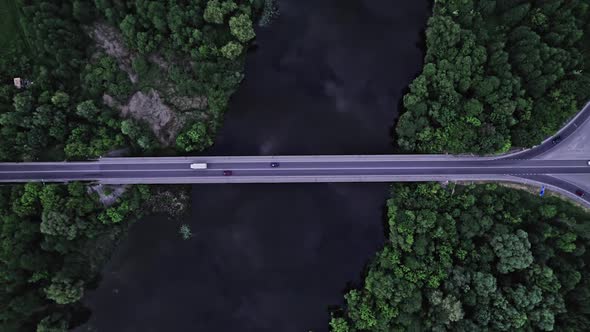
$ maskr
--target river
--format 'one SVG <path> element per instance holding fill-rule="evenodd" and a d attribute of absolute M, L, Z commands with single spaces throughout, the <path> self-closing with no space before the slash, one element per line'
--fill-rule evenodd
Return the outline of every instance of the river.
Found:
<path fill-rule="evenodd" d="M 83 300 L 93 312 L 89 322 L 77 330 L 114 332 L 149 331 L 271 331 L 276 332 L 327 331 L 330 306 L 342 305 L 344 291 L 352 285 L 358 285 L 364 266 L 384 242 L 384 202 L 388 194 L 388 184 L 271 184 L 265 185 L 196 185 L 192 187 L 192 207 L 187 220 L 171 221 L 161 216 L 151 216 L 135 224 L 104 270 L 104 277 L 98 289 L 88 293 Z M 423 61 L 422 41 L 424 28 L 430 12 L 430 1 L 374 0 L 280 0 L 280 17 L 270 27 L 257 30 L 258 48 L 247 56 L 246 79 L 233 98 L 222 129 L 210 154 L 221 155 L 315 154 L 376 154 L 392 152 L 391 131 L 404 89 L 419 72 Z M 183 241 L 178 234 L 179 223 L 190 224 L 194 237 Z"/>

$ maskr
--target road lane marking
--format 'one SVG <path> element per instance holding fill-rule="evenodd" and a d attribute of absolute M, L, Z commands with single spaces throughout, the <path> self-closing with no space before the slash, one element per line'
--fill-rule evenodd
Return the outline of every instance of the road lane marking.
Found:
<path fill-rule="evenodd" d="M 192 170 L 190 168 L 166 169 L 102 169 L 80 170 L 36 170 L 14 171 L 4 171 L 0 170 L 0 174 L 21 174 L 44 173 L 101 173 L 124 172 L 180 172 L 185 171 L 197 174 L 207 172 L 217 172 L 225 170 L 242 171 L 267 171 L 271 173 L 285 171 L 298 171 L 345 170 L 450 170 L 455 169 L 459 170 L 472 169 L 480 170 L 491 169 L 526 169 L 530 168 L 541 169 L 579 169 L 585 171 L 581 173 L 590 173 L 590 166 L 568 165 L 531 165 L 495 166 L 494 165 L 477 167 L 473 166 L 431 167 L 320 167 L 274 168 L 267 167 L 263 168 L 243 168 L 233 167 L 214 169 Z"/>

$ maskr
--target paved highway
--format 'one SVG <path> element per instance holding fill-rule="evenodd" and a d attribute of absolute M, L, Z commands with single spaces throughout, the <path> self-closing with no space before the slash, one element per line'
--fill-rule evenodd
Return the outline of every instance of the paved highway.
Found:
<path fill-rule="evenodd" d="M 74 181 L 100 181 L 110 183 L 165 183 L 165 181 L 191 183 L 264 182 L 263 178 L 272 177 L 274 182 L 331 182 L 335 177 L 342 181 L 357 182 L 373 182 L 397 180 L 402 176 L 435 177 L 448 176 L 452 179 L 460 179 L 464 176 L 483 175 L 487 176 L 502 175 L 586 174 L 590 173 L 590 167 L 585 160 L 525 160 L 460 158 L 449 156 L 435 156 L 441 160 L 397 160 L 397 155 L 383 156 L 303 156 L 241 157 L 163 158 L 159 163 L 157 158 L 113 158 L 92 162 L 32 163 L 0 163 L 0 182 L 17 182 L 40 181 L 51 182 Z M 208 162 L 208 168 L 204 170 L 191 170 L 189 164 L 193 162 Z M 281 167 L 270 167 L 270 162 L 279 162 Z M 232 171 L 232 176 L 224 175 L 224 171 Z"/>
<path fill-rule="evenodd" d="M 580 156 L 580 160 L 537 160 L 539 156 L 559 145 L 553 145 L 550 138 L 540 145 L 532 149 L 504 156 L 490 157 L 463 157 L 448 155 L 375 155 L 319 156 L 195 157 L 103 158 L 97 161 L 79 162 L 14 163 L 0 163 L 0 183 L 40 181 L 48 182 L 89 181 L 113 184 L 200 183 L 276 183 L 299 182 L 373 182 L 462 180 L 513 181 L 542 183 L 572 195 L 581 189 L 575 184 L 559 179 L 559 175 L 572 174 L 586 176 L 590 173 L 587 156 Z M 580 127 L 589 125 L 590 103 L 557 134 L 564 140 L 571 136 Z M 208 169 L 194 170 L 190 169 L 190 163 L 208 163 Z M 582 199 L 590 206 L 590 193 Z M 280 162 L 280 167 L 271 167 L 271 162 Z"/>

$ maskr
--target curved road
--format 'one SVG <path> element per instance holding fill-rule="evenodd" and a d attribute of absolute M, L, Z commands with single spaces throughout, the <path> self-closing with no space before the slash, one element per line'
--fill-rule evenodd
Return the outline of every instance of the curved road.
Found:
<path fill-rule="evenodd" d="M 558 144 L 553 144 L 551 140 L 555 137 L 560 136 L 562 142 L 570 136 L 590 118 L 590 103 L 587 103 L 584 108 L 557 133 L 553 136 L 547 139 L 539 145 L 529 149 L 502 157 L 502 159 L 520 159 L 520 160 L 536 158 L 560 145 Z"/>
<path fill-rule="evenodd" d="M 520 175 L 517 177 L 531 180 L 558 188 L 566 192 L 573 194 L 578 190 L 580 190 L 577 185 L 567 181 L 560 179 L 554 177 L 550 175 L 542 175 L 538 174 L 536 175 Z M 590 198 L 587 193 L 582 199 L 582 200 L 590 202 Z"/>
<path fill-rule="evenodd" d="M 519 160 L 528 159 L 539 158 L 547 152 L 560 146 L 580 128 L 584 126 L 590 126 L 587 122 L 590 117 L 590 102 L 584 106 L 584 108 L 573 118 L 557 133 L 543 142 L 539 145 L 529 149 L 502 157 L 500 159 L 515 159 Z M 577 184 L 552 176 L 556 174 L 548 175 L 535 174 L 525 175 L 519 175 L 518 178 L 524 179 L 551 186 L 573 197 L 580 201 L 584 201 L 585 204 L 590 206 L 590 194 L 587 194 L 583 197 L 578 197 L 576 192 L 582 189 Z M 558 136 L 561 138 L 561 143 L 553 144 L 552 139 Z M 584 156 L 589 159 L 590 156 Z"/>

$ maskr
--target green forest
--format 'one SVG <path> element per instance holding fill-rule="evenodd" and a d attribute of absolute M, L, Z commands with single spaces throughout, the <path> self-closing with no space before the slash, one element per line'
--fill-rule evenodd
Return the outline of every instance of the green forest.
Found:
<path fill-rule="evenodd" d="M 542 199 L 527 192 L 494 185 L 425 185 L 393 185 L 387 205 L 388 238 L 363 275 L 362 287 L 346 291 L 344 308 L 333 311 L 329 329 L 334 332 L 375 331 L 590 331 L 590 258 L 586 250 L 590 244 L 590 213 L 556 197 Z M 424 70 L 413 82 L 403 100 L 404 109 L 396 128 L 398 146 L 404 151 L 424 153 L 474 153 L 483 154 L 505 152 L 512 148 L 533 146 L 553 134 L 590 99 L 590 4 L 585 1 L 464 0 L 460 1 L 436 1 L 426 31 L 426 52 Z"/>
<path fill-rule="evenodd" d="M 330 324 L 332 332 L 381 331 L 588 331 L 590 326 L 590 255 L 587 250 L 590 245 L 590 216 L 579 208 L 558 198 L 540 198 L 526 192 L 509 189 L 494 184 L 444 187 L 437 184 L 395 185 L 391 189 L 392 198 L 387 202 L 388 242 L 367 268 L 363 288 L 350 290 L 345 296 L 346 310 L 334 312 Z"/>
<path fill-rule="evenodd" d="M 583 0 L 538 0 L 534 1 L 514 0 L 459 0 L 453 1 L 435 1 L 434 10 L 426 31 L 426 52 L 424 70 L 413 82 L 403 100 L 404 110 L 398 121 L 396 130 L 398 146 L 403 150 L 426 153 L 476 153 L 481 154 L 505 152 L 514 147 L 527 147 L 537 144 L 555 132 L 590 99 L 590 4 Z"/>
<path fill-rule="evenodd" d="M 160 148 L 143 119 L 122 119 L 117 110 L 103 104 L 101 97 L 107 94 L 124 103 L 135 90 L 150 88 L 160 89 L 162 94 L 185 96 L 203 96 L 207 101 L 207 108 L 187 114 L 185 123 L 173 146 L 180 152 L 198 151 L 210 145 L 230 96 L 235 90 L 243 77 L 244 55 L 250 41 L 255 37 L 252 20 L 261 6 L 246 0 L 238 3 L 231 1 L 111 1 L 107 0 L 45 1 L 24 1 L 20 8 L 20 24 L 14 21 L 10 28 L 18 31 L 19 40 L 11 42 L 13 46 L 0 60 L 2 83 L 0 90 L 0 139 L 3 143 L 0 149 L 0 160 L 48 160 L 81 159 L 99 156 L 119 147 L 131 147 L 136 154 Z M 107 22 L 113 27 L 119 27 L 130 54 L 131 69 L 139 78 L 139 82 L 132 83 L 116 59 L 96 47 L 87 32 L 89 21 Z M 31 82 L 27 89 L 16 89 L 11 81 L 16 76 Z M 146 59 L 148 55 L 156 54 L 165 61 L 166 73 L 153 61 Z M 6 17 L 14 14 L 6 8 Z"/>
<path fill-rule="evenodd" d="M 66 185 L 53 185 L 37 183 L 30 183 L 23 186 L 0 186 L 0 276 L 1 280 L 0 297 L 0 331 L 65 331 L 69 326 L 89 315 L 79 302 L 87 286 L 96 283 L 101 268 L 108 258 L 113 245 L 126 231 L 130 217 L 139 218 L 143 210 L 142 205 L 150 195 L 149 188 L 142 186 L 131 187 L 120 199 L 120 203 L 106 209 L 100 202 L 97 194 L 89 195 L 85 184 L 77 182 Z"/>
<path fill-rule="evenodd" d="M 185 154 L 201 151 L 212 144 L 231 97 L 243 79 L 245 55 L 255 39 L 254 24 L 266 25 L 276 9 L 271 0 L 7 0 L 0 2 L 0 161 L 54 161 L 95 159 L 118 150 L 129 155 Z M 389 240 L 367 268 L 362 287 L 347 291 L 345 307 L 332 313 L 330 327 L 333 332 L 372 331 L 461 331 L 590 330 L 590 258 L 586 252 L 590 236 L 589 215 L 561 199 L 539 197 L 494 185 L 462 186 L 421 185 L 394 185 L 387 206 Z M 590 5 L 584 0 L 456 0 L 436 2 L 427 30 L 425 66 L 403 99 L 404 111 L 396 125 L 397 144 L 402 150 L 425 153 L 495 153 L 535 144 L 552 134 L 590 98 Z M 129 186 L 108 205 L 97 191 L 84 183 L 55 184 L 31 183 L 0 187 L 0 331 L 62 332 L 84 323 L 90 312 L 79 302 L 87 290 L 97 286 L 102 266 L 134 220 L 149 212 L 148 203 L 158 191 L 146 186 Z M 152 97 L 170 104 L 166 109 L 176 120 L 168 132 L 154 126 L 150 114 L 126 112 L 134 99 Z"/>
<path fill-rule="evenodd" d="M 0 154 L 0 161 L 55 161 L 92 159 L 122 148 L 128 154 L 138 155 L 163 151 L 167 153 L 184 153 L 202 150 L 212 144 L 212 137 L 219 126 L 229 98 L 242 80 L 245 54 L 254 37 L 253 22 L 265 9 L 264 1 L 173 0 L 161 1 L 131 0 L 6 0 L 0 4 Z M 144 213 L 153 189 L 143 186 L 131 186 L 111 204 L 104 204 L 98 194 L 83 183 L 56 185 L 32 183 L 25 185 L 0 186 L 0 331 L 65 331 L 84 322 L 89 314 L 79 301 L 87 288 L 96 286 L 99 272 L 118 240 L 124 235 L 130 224 Z M 144 118 L 123 115 L 120 110 L 105 102 L 105 95 L 120 104 L 126 103 L 135 92 L 158 90 L 164 99 L 199 97 L 200 106 L 171 110 L 182 115 L 182 125 L 172 138 L 172 143 L 165 147 Z M 117 58 L 93 39 L 97 23 L 123 35 L 124 46 L 114 47 L 115 51 L 125 47 L 126 58 Z M 21 78 L 21 88 L 15 86 L 13 78 Z"/>

